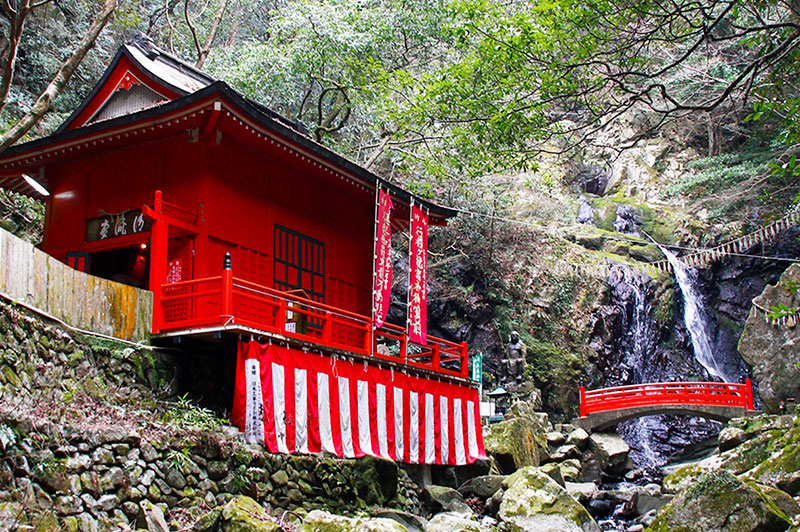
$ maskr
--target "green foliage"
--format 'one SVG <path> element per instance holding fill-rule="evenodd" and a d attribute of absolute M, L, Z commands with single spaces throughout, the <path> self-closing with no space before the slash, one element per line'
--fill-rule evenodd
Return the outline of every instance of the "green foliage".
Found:
<path fill-rule="evenodd" d="M 162 421 L 165 423 L 176 425 L 182 428 L 206 431 L 215 430 L 228 423 L 225 419 L 217 417 L 211 410 L 197 406 L 189 399 L 188 394 L 181 395 L 173 402 L 167 403 L 167 408 L 162 417 Z"/>
<path fill-rule="evenodd" d="M 663 190 L 662 197 L 666 199 L 680 195 L 699 196 L 709 195 L 753 177 L 769 173 L 770 169 L 771 153 L 766 151 L 741 150 L 735 152 L 697 159 L 688 164 L 687 169 L 696 171 L 688 173 L 677 182 L 672 184 Z"/>
<path fill-rule="evenodd" d="M 186 475 L 192 471 L 194 464 L 192 461 L 190 451 L 188 447 L 184 447 L 180 450 L 172 449 L 167 454 L 166 458 L 172 465 Z"/>
<path fill-rule="evenodd" d="M 770 312 L 767 313 L 767 318 L 775 320 L 787 317 L 795 317 L 800 311 L 800 309 L 793 307 L 788 307 L 785 303 L 780 303 L 777 305 L 770 306 Z M 800 292 L 800 282 L 792 280 L 786 280 L 781 282 L 781 286 L 791 295 Z"/>

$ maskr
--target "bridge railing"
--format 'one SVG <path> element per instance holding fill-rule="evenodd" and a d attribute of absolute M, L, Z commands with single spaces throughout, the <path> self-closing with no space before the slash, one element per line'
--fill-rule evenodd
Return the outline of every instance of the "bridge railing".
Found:
<path fill-rule="evenodd" d="M 650 383 L 607 388 L 587 391 L 584 386 L 580 388 L 580 416 L 584 417 L 592 413 L 643 406 L 675 404 L 686 405 L 713 405 L 741 407 L 750 410 L 754 409 L 753 404 L 752 381 L 748 379 L 743 383 L 693 382 Z"/>

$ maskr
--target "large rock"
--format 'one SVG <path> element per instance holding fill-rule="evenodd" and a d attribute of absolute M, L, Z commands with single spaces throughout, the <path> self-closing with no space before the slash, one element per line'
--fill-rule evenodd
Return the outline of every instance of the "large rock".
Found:
<path fill-rule="evenodd" d="M 444 512 L 436 515 L 428 522 L 425 528 L 425 532 L 490 532 L 496 528 L 486 526 L 477 521 L 474 517 L 455 512 Z"/>
<path fill-rule="evenodd" d="M 262 506 L 250 497 L 240 495 L 227 503 L 224 507 L 218 525 L 220 532 L 276 532 L 279 528 L 276 523 L 272 521 Z"/>
<path fill-rule="evenodd" d="M 300 532 L 408 532 L 407 528 L 394 519 L 376 517 L 372 518 L 350 518 L 333 514 L 319 510 L 312 510 L 304 519 L 298 530 Z"/>
<path fill-rule="evenodd" d="M 423 532 L 428 521 L 421 517 L 404 511 L 393 509 L 384 509 L 377 511 L 373 517 L 390 519 L 396 521 L 403 526 L 410 532 Z"/>
<path fill-rule="evenodd" d="M 800 282 L 800 265 L 792 265 L 782 274 L 779 284 L 767 286 L 761 294 L 753 300 L 754 305 L 744 327 L 738 346 L 742 359 L 752 367 L 753 376 L 758 384 L 759 395 L 769 411 L 777 413 L 781 401 L 800 397 L 800 368 L 797 364 L 797 351 L 800 344 L 800 326 L 774 325 L 764 319 L 763 312 L 759 312 L 756 307 L 769 308 L 783 304 L 788 308 L 800 308 L 800 291 L 792 292 L 788 289 L 791 283 Z"/>
<path fill-rule="evenodd" d="M 458 490 L 461 494 L 466 496 L 473 495 L 483 499 L 491 497 L 500 487 L 505 477 L 500 475 L 483 475 L 469 480 L 461 486 Z"/>
<path fill-rule="evenodd" d="M 435 514 L 443 511 L 448 512 L 455 512 L 467 514 L 471 514 L 471 510 L 464 500 L 462 495 L 459 491 L 443 486 L 431 485 L 424 488 L 422 494 L 423 501 L 426 505 Z"/>
<path fill-rule="evenodd" d="M 563 488 L 547 475 L 532 466 L 517 471 L 504 482 L 506 488 L 498 515 L 511 531 L 542 531 L 557 530 L 561 532 L 600 532 L 599 528 L 586 509 L 581 505 Z"/>
<path fill-rule="evenodd" d="M 607 433 L 593 433 L 589 439 L 589 448 L 601 466 L 602 470 L 614 474 L 619 473 L 626 469 L 630 469 L 632 465 L 629 456 L 630 448 L 619 435 Z"/>
<path fill-rule="evenodd" d="M 704 473 L 697 480 L 682 491 L 669 503 L 662 508 L 648 530 L 653 531 L 698 532 L 717 531 L 721 532 L 784 531 L 790 526 L 790 518 L 769 493 L 770 490 L 752 482 L 746 483 L 725 470 L 717 470 Z"/>
<path fill-rule="evenodd" d="M 522 467 L 539 465 L 539 447 L 546 447 L 546 437 L 542 425 L 535 419 L 521 417 L 506 420 L 496 424 L 490 425 L 484 436 L 484 442 L 486 451 L 494 456 L 499 466 L 504 473 L 511 473 Z"/>
<path fill-rule="evenodd" d="M 735 474 L 742 474 L 745 479 L 774 486 L 793 495 L 800 495 L 800 418 L 789 416 L 771 416 L 766 415 L 753 418 L 744 418 L 732 420 L 727 428 L 739 428 L 747 439 L 741 444 L 723 452 L 713 460 L 712 465 L 725 469 Z"/>

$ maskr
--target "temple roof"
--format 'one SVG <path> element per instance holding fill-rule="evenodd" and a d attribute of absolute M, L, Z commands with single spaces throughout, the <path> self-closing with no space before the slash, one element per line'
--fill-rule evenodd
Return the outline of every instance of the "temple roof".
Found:
<path fill-rule="evenodd" d="M 342 176 L 373 190 L 380 185 L 407 206 L 412 200 L 412 195 L 309 137 L 305 127 L 240 94 L 229 86 L 158 48 L 146 37 L 140 35 L 120 47 L 111 63 L 97 84 L 84 101 L 52 135 L 11 147 L 0 155 L 0 186 L 42 199 L 43 195 L 34 189 L 22 175 L 35 176 L 36 180 L 47 184 L 43 168 L 51 162 L 64 160 L 76 151 L 91 152 L 110 148 L 116 144 L 124 144 L 131 135 L 153 138 L 194 125 L 201 128 L 209 123 L 210 117 L 223 113 L 232 124 L 254 133 L 265 142 L 280 143 Z M 456 211 L 413 197 L 414 201 L 429 209 L 434 223 L 455 215 Z"/>

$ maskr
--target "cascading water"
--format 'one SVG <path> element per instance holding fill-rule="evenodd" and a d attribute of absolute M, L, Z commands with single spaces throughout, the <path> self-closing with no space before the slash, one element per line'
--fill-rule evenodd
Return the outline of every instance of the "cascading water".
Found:
<path fill-rule="evenodd" d="M 655 309 L 656 291 L 659 287 L 649 276 L 637 273 L 633 268 L 623 264 L 613 264 L 608 281 L 612 289 L 613 307 L 619 310 L 618 334 L 610 365 L 605 369 L 603 385 L 610 386 L 658 382 L 697 380 L 697 372 L 702 371 L 699 364 L 693 362 L 691 351 L 680 348 L 681 341 L 661 343 L 675 334 L 693 338 L 691 334 L 674 330 L 670 323 L 658 324 Z M 663 465 L 670 455 L 688 445 L 712 435 L 719 430 L 718 424 L 695 418 L 655 415 L 626 421 L 618 425 L 617 430 L 631 448 L 631 455 L 636 466 L 642 468 Z M 688 302 L 683 307 L 694 306 L 690 312 L 694 325 L 687 325 L 688 330 L 694 328 L 700 338 L 705 338 L 706 353 L 712 353 L 710 342 L 704 328 L 704 311 L 690 272 L 684 280 L 686 287 L 682 289 Z M 722 363 L 717 365 L 717 371 L 724 374 Z"/>
<path fill-rule="evenodd" d="M 611 283 L 614 288 L 614 299 L 621 303 L 624 309 L 622 326 L 624 334 L 620 340 L 621 358 L 617 374 L 612 379 L 614 384 L 636 384 L 646 382 L 652 379 L 652 367 L 649 360 L 657 343 L 657 333 L 654 320 L 651 288 L 647 277 L 635 273 L 633 269 L 625 265 L 613 265 L 611 271 Z M 633 449 L 636 463 L 641 466 L 656 466 L 660 461 L 658 451 L 652 445 L 651 436 L 659 427 L 659 417 L 644 417 L 621 423 L 619 429 Z"/>
<path fill-rule="evenodd" d="M 734 382 L 734 378 L 727 374 L 722 365 L 715 357 L 707 331 L 707 321 L 706 312 L 701 298 L 697 290 L 697 271 L 681 261 L 670 251 L 659 245 L 658 246 L 666 257 L 673 269 L 683 297 L 684 307 L 684 319 L 686 327 L 690 334 L 695 357 L 711 376 L 717 377 L 725 382 Z"/>

